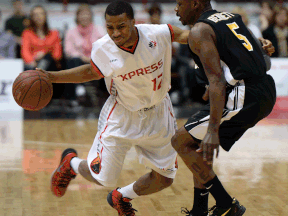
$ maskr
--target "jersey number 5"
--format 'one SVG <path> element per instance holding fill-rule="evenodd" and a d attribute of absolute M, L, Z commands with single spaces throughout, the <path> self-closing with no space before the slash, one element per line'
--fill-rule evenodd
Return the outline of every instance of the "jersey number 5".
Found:
<path fill-rule="evenodd" d="M 238 34 L 237 33 L 235 30 L 240 28 L 239 27 L 236 22 L 232 22 L 234 23 L 228 24 L 227 25 L 234 34 L 239 40 L 242 40 L 246 42 L 242 43 L 247 50 L 249 51 L 253 51 L 253 47 L 249 41 L 244 35 Z"/>

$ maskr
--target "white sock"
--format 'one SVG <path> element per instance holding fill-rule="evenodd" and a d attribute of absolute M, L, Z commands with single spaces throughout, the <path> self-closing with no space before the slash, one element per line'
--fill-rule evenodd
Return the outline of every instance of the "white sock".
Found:
<path fill-rule="evenodd" d="M 77 157 L 75 157 L 71 159 L 70 164 L 75 173 L 79 174 L 79 173 L 78 169 L 81 162 L 82 161 L 84 160 Z"/>
<path fill-rule="evenodd" d="M 133 189 L 133 186 L 135 182 L 133 182 L 133 183 L 129 185 L 122 188 L 119 188 L 118 190 L 122 195 L 123 197 L 133 199 L 137 197 L 138 197 L 138 196 Z"/>

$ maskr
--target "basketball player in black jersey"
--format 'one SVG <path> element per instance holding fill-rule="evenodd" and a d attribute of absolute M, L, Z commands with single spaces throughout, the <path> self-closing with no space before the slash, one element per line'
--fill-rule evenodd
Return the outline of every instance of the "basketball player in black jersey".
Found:
<path fill-rule="evenodd" d="M 265 72 L 269 69 L 269 56 L 264 57 L 260 46 L 244 24 L 240 15 L 217 11 L 212 9 L 209 0 L 177 0 L 176 13 L 183 25 L 193 25 L 188 40 L 189 45 L 194 59 L 199 68 L 198 72 L 205 85 L 209 85 L 209 104 L 192 116 L 182 128 L 178 130 L 172 139 L 172 144 L 194 176 L 194 201 L 193 210 L 184 212 L 189 215 L 198 216 L 207 215 L 208 205 L 208 196 L 209 192 L 216 200 L 216 205 L 209 210 L 209 215 L 218 216 L 242 216 L 246 209 L 235 199 L 228 194 L 212 169 L 214 151 L 215 149 L 218 157 L 219 145 L 228 152 L 232 146 L 246 131 L 268 115 L 272 111 L 276 98 L 275 84 L 272 77 Z M 220 60 L 224 61 L 230 70 L 221 71 Z M 264 48 L 267 41 L 260 39 Z"/>

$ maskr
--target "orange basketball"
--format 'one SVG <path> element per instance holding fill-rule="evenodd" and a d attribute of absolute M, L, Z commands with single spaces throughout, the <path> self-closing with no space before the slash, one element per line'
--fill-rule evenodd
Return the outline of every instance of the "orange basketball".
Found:
<path fill-rule="evenodd" d="M 15 80 L 13 84 L 12 93 L 13 91 L 13 96 L 17 104 L 26 110 L 35 111 L 39 110 L 45 107 L 50 101 L 52 97 L 53 93 L 53 87 L 51 82 L 46 74 L 40 71 L 32 70 L 28 70 L 30 71 L 25 71 L 19 74 Z"/>

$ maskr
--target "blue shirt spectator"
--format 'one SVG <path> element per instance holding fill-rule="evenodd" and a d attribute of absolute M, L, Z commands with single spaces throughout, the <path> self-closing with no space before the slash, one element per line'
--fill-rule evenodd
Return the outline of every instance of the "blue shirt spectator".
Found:
<path fill-rule="evenodd" d="M 15 39 L 12 34 L 6 32 L 0 29 L 0 58 L 15 58 L 15 49 L 16 43 Z M 1 17 L 2 15 L 0 10 L 0 12 L 0 20 L 1 22 Z"/>
<path fill-rule="evenodd" d="M 13 34 L 15 40 L 17 44 L 16 45 L 16 56 L 17 58 L 21 58 L 20 52 L 21 40 L 21 35 L 25 28 L 29 26 L 29 20 L 28 18 L 23 11 L 22 6 L 23 8 L 23 4 L 21 0 L 13 0 L 13 15 L 6 20 L 5 25 L 5 31 L 9 32 L 9 33 Z"/>
<path fill-rule="evenodd" d="M 14 58 L 16 57 L 15 53 L 15 49 L 16 43 L 14 39 L 13 35 L 10 34 L 5 32 L 2 30 L 0 30 L 0 58 Z"/>

